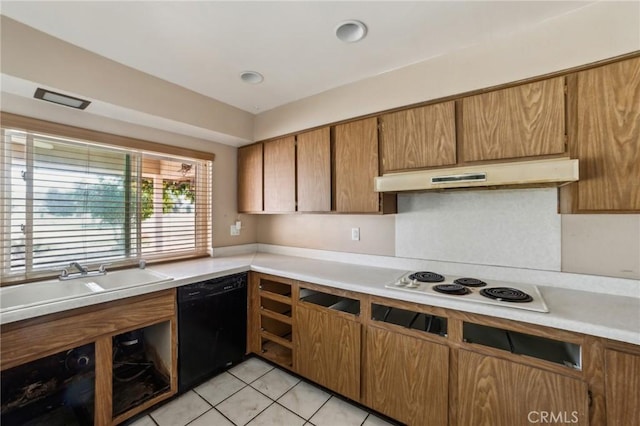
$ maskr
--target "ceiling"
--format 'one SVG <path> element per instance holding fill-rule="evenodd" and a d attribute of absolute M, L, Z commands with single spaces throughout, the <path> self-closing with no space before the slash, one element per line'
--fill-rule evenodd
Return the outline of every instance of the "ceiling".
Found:
<path fill-rule="evenodd" d="M 329 2 L 165 1 L 117 2 L 1 1 L 1 14 L 58 38 L 133 68 L 254 114 L 262 112 L 315 94 L 464 48 L 529 29 L 547 20 L 593 3 L 578 1 L 509 1 Z M 362 20 L 369 28 L 368 37 L 357 43 L 343 43 L 334 36 L 338 23 L 351 19 Z M 264 82 L 255 86 L 242 82 L 238 75 L 244 70 L 254 70 L 264 74 Z"/>

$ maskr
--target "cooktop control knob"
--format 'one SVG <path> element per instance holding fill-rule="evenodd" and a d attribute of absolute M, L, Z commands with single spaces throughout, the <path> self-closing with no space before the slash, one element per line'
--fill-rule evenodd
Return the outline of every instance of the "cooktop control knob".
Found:
<path fill-rule="evenodd" d="M 405 286 L 411 282 L 406 278 L 408 277 L 403 277 L 396 281 L 395 285 L 400 287 Z"/>
<path fill-rule="evenodd" d="M 410 282 L 407 285 L 408 288 L 417 288 L 419 285 L 418 281 L 415 279 L 411 280 L 407 280 Z"/>

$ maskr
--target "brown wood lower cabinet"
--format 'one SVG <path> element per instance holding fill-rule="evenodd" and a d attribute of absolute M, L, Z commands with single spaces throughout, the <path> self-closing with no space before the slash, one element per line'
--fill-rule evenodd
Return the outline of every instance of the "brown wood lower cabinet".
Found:
<path fill-rule="evenodd" d="M 324 308 L 307 307 L 304 303 L 299 303 L 296 308 L 294 316 L 294 367 L 298 373 L 317 383 L 356 401 L 360 400 L 360 368 L 361 346 L 361 327 L 360 323 Z"/>
<path fill-rule="evenodd" d="M 98 426 L 117 424 L 174 395 L 177 390 L 177 334 L 175 289 L 150 294 L 2 325 L 1 366 L 4 392 L 8 377 L 21 385 L 8 384 L 12 395 L 21 400 L 17 407 L 25 412 L 8 412 L 5 408 L 15 406 L 3 393 L 3 423 L 7 420 L 7 424 L 69 424 L 68 419 L 60 423 L 60 416 L 66 416 L 76 401 L 67 402 L 67 397 L 77 398 L 79 393 L 83 395 L 83 414 L 89 417 L 89 422 Z M 77 370 L 82 386 L 67 392 L 62 385 L 71 380 L 68 376 Z M 43 379 L 33 384 L 37 392 L 26 392 L 34 376 Z M 44 407 L 38 402 L 46 397 L 54 401 L 50 407 Z M 22 420 L 9 421 L 5 417 Z M 67 413 L 60 413 L 66 407 Z"/>
<path fill-rule="evenodd" d="M 424 426 L 439 426 L 447 424 L 448 410 L 449 347 L 397 333 L 368 326 L 365 345 L 366 360 L 363 367 L 364 393 L 363 398 L 366 405 L 382 413 L 409 425 Z"/>
<path fill-rule="evenodd" d="M 562 330 L 353 292 L 252 272 L 252 288 L 250 292 L 250 350 L 314 382 L 407 425 L 433 426 L 514 426 L 538 424 L 559 424 L 627 426 L 640 424 L 640 347 Z M 280 350 L 272 353 L 272 346 L 277 346 Z"/>
<path fill-rule="evenodd" d="M 640 354 L 633 354 L 615 350 L 607 349 L 605 352 L 605 380 L 606 386 L 605 390 L 606 400 L 607 425 L 640 425 Z"/>
<path fill-rule="evenodd" d="M 249 280 L 248 299 L 248 318 L 247 345 L 248 351 L 256 353 L 288 369 L 292 368 L 293 361 L 292 356 L 292 292 L 297 291 L 297 286 L 292 280 L 259 273 L 252 273 Z"/>
<path fill-rule="evenodd" d="M 588 391 L 586 383 L 580 380 L 521 364 L 460 349 L 458 355 L 457 412 L 458 426 L 506 426 L 527 425 L 539 423 L 563 423 L 585 425 L 589 423 Z"/>

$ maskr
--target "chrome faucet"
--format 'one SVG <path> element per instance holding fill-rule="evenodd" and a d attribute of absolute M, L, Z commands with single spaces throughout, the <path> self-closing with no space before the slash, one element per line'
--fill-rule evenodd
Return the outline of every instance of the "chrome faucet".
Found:
<path fill-rule="evenodd" d="M 62 270 L 59 276 L 59 280 L 70 280 L 76 278 L 90 276 L 106 275 L 107 272 L 106 267 L 109 264 L 101 264 L 98 270 L 89 271 L 87 267 L 81 265 L 77 262 L 74 261 L 69 264 L 69 267 Z M 69 269 L 76 268 L 79 272 L 71 274 Z"/>
<path fill-rule="evenodd" d="M 82 275 L 87 275 L 88 273 L 89 272 L 87 267 L 84 267 L 77 262 L 73 261 L 75 262 L 71 262 L 69 266 L 71 268 L 75 267 L 81 274 Z"/>

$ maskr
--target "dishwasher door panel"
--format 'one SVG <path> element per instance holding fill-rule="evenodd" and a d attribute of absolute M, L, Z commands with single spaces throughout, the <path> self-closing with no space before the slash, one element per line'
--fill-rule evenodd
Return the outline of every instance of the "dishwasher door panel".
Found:
<path fill-rule="evenodd" d="M 246 351 L 246 326 L 247 316 L 246 287 L 219 294 L 208 295 L 203 298 L 180 303 L 178 311 L 178 335 L 179 393 L 190 389 L 213 375 L 220 370 L 243 359 Z"/>

